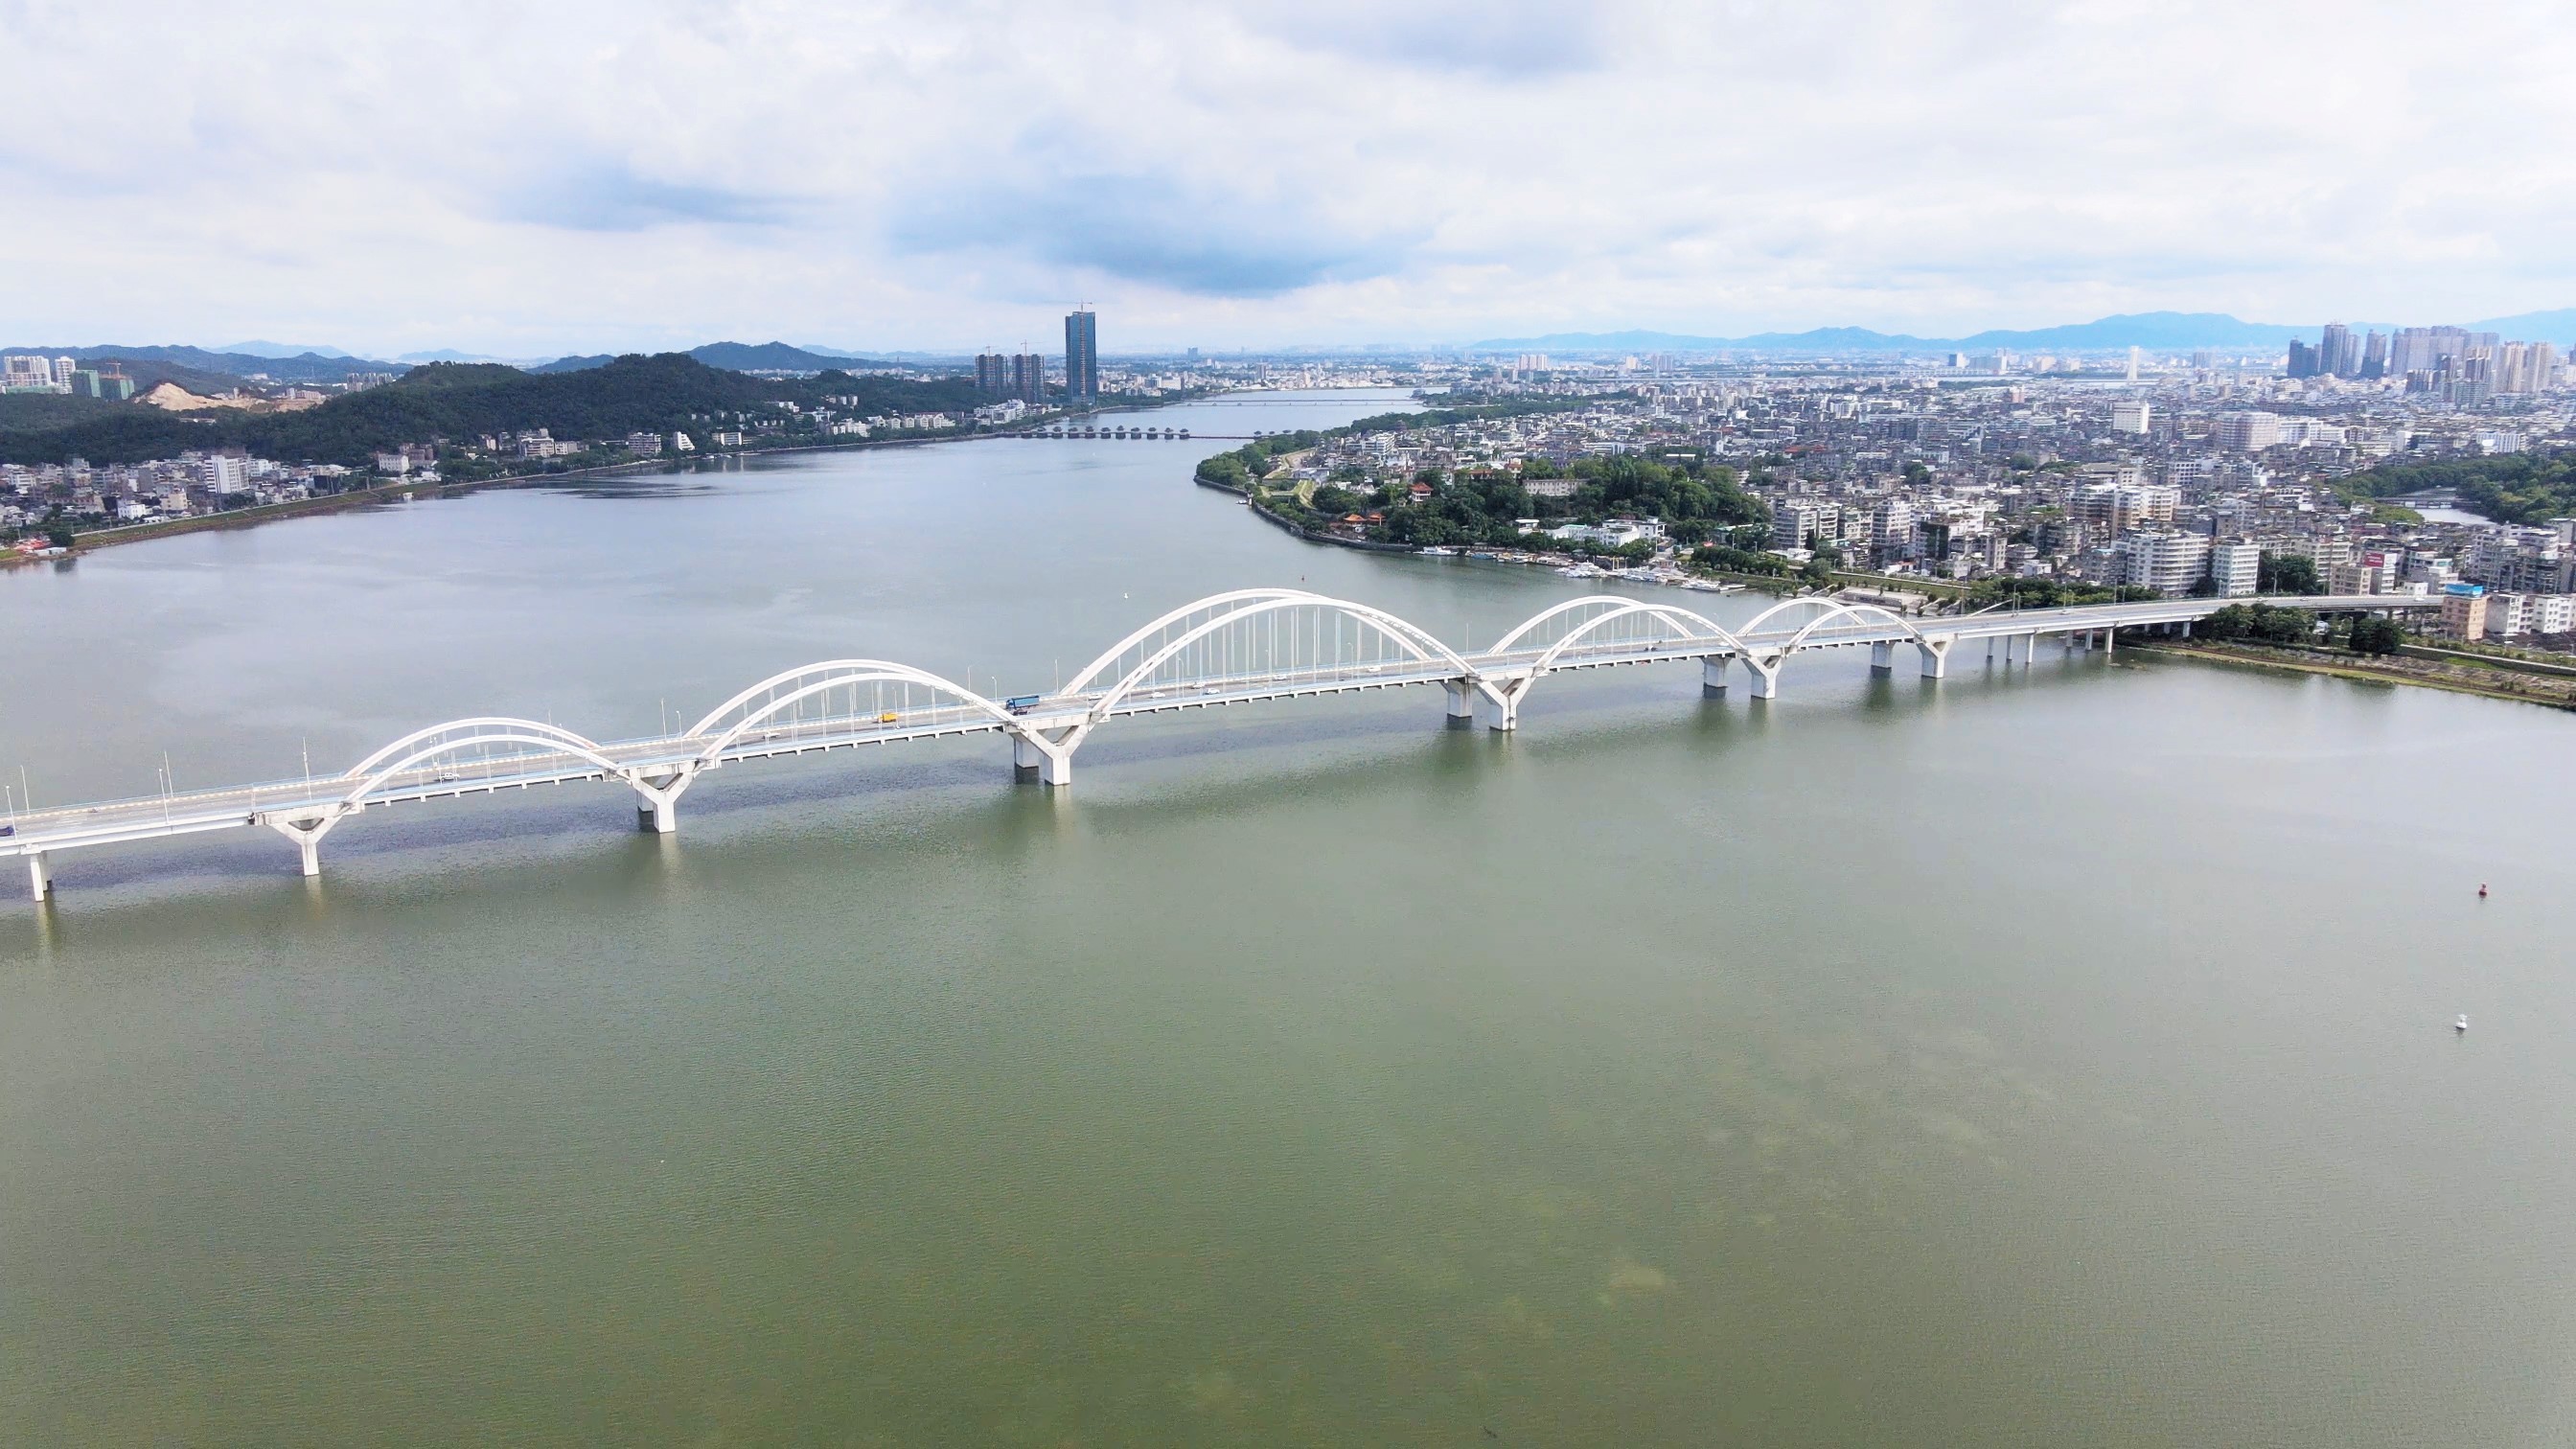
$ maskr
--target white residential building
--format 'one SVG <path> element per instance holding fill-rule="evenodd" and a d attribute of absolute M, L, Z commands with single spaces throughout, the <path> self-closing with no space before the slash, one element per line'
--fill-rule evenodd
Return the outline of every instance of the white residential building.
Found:
<path fill-rule="evenodd" d="M 2247 597 L 2257 592 L 2262 549 L 2253 542 L 2234 541 L 2213 544 L 2210 550 L 2208 572 L 2220 597 Z"/>
<path fill-rule="evenodd" d="M 2253 452 L 2276 446 L 2282 441 L 2282 419 L 2278 415 L 2260 411 L 2236 411 L 2218 414 L 2213 439 L 2216 446 L 2224 450 L 2239 452 Z"/>
<path fill-rule="evenodd" d="M 2128 533 L 2115 542 L 2112 552 L 2115 581 L 2124 586 L 2152 588 L 2166 595 L 2185 595 L 2208 573 L 2213 549 L 2209 537 L 2200 534 L 2159 531 Z"/>

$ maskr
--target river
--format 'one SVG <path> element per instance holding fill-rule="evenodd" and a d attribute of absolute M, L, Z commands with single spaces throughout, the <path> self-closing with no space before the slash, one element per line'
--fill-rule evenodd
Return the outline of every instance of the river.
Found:
<path fill-rule="evenodd" d="M 677 837 L 640 835 L 623 787 L 580 787 L 366 814 L 332 835 L 318 883 L 264 832 L 62 857 L 54 906 L 0 905 L 0 1443 L 460 1442 L 2071 1445 L 2564 1444 L 2576 1431 L 2576 989 L 2567 718 L 2528 706 L 2126 654 L 1918 677 L 1848 654 L 1793 661 L 1777 702 L 1700 698 L 1695 668 L 1570 675 L 1537 690 L 1515 736 L 1444 730 L 1436 692 L 1301 702 L 1109 725 L 1064 793 L 1013 781 L 1003 745 L 983 739 L 727 768 L 689 793 Z M 1004 688 L 1041 686 L 1161 610 L 1220 589 L 1303 582 L 1474 644 L 1582 586 L 1540 571 L 1307 546 L 1187 479 L 1208 444 L 991 440 L 469 495 L 139 544 L 0 578 L 0 766 L 52 803 L 182 786 L 336 770 L 403 730 L 464 713 L 529 714 L 600 737 L 639 734 L 809 658 L 884 656 Z M 1383 394 L 1191 403 L 1158 418 L 1209 434 L 1327 423 L 1389 407 Z M 1730 621 L 1754 603 L 1664 592 Z"/>

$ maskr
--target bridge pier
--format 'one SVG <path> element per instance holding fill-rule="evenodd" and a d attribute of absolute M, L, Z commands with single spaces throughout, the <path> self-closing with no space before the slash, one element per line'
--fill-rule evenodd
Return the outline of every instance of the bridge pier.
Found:
<path fill-rule="evenodd" d="M 40 903 L 46 901 L 53 891 L 48 861 L 45 853 L 37 852 L 27 856 L 33 899 Z"/>
<path fill-rule="evenodd" d="M 1918 639 L 1916 645 L 1920 661 L 1920 671 L 1923 678 L 1938 679 L 1945 677 L 1947 655 L 1955 642 L 1954 638 Z"/>
<path fill-rule="evenodd" d="M 1013 737 L 1015 774 L 1022 778 L 1034 777 L 1047 786 L 1056 787 L 1069 786 L 1071 782 L 1071 761 L 1075 742 L 1069 736 L 1066 740 L 1050 742 L 1033 732 L 1023 733 L 1014 732 Z"/>
<path fill-rule="evenodd" d="M 1766 661 L 1749 654 L 1743 659 L 1751 679 L 1750 694 L 1753 699 L 1770 700 L 1777 697 L 1779 672 L 1785 658 L 1776 656 Z"/>
<path fill-rule="evenodd" d="M 649 833 L 666 834 L 676 833 L 677 825 L 676 807 L 678 798 L 693 778 L 693 773 L 684 771 L 667 777 L 659 782 L 648 781 L 640 776 L 629 776 L 628 781 L 638 794 L 638 829 Z"/>
<path fill-rule="evenodd" d="M 1480 690 L 1476 692 L 1475 704 L 1476 716 L 1493 732 L 1510 732 L 1517 728 L 1517 698 Z"/>
<path fill-rule="evenodd" d="M 1464 681 L 1443 681 L 1446 700 L 1446 722 L 1449 728 L 1470 728 L 1476 720 L 1479 691 L 1472 685 Z"/>
<path fill-rule="evenodd" d="M 1723 697 L 1728 687 L 1728 660 L 1723 654 L 1704 658 L 1702 684 L 1704 697 Z"/>
<path fill-rule="evenodd" d="M 1884 674 L 1892 672 L 1893 649 L 1894 645 L 1892 641 L 1879 641 L 1871 644 L 1870 666 L 1873 673 Z"/>

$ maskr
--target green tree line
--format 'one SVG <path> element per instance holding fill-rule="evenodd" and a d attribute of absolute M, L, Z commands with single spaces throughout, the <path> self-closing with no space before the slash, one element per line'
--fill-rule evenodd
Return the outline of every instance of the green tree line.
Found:
<path fill-rule="evenodd" d="M 2443 489 L 2454 490 L 2466 506 L 2489 518 L 2509 524 L 2538 525 L 2556 517 L 2576 515 L 2576 451 L 2564 450 L 2545 453 L 2523 453 L 2383 466 L 2351 475 L 2336 485 L 2345 496 L 2357 501 Z"/>
<path fill-rule="evenodd" d="M 809 379 L 769 380 L 709 367 L 682 353 L 621 357 L 597 368 L 538 375 L 496 364 L 437 364 L 416 368 L 392 383 L 335 398 L 299 412 L 250 414 L 232 410 L 176 415 L 140 405 L 43 431 L 0 433 L 0 461 L 36 464 L 83 458 L 95 463 L 130 463 L 172 456 L 184 450 L 236 446 L 278 461 L 366 466 L 375 452 L 440 436 L 462 444 L 483 436 L 541 429 L 565 439 L 620 439 L 632 432 L 694 431 L 710 426 L 701 420 L 742 414 L 789 419 L 784 402 L 809 410 L 827 396 L 856 397 L 856 414 L 965 410 L 979 400 L 969 379 L 925 381 L 830 372 Z"/>

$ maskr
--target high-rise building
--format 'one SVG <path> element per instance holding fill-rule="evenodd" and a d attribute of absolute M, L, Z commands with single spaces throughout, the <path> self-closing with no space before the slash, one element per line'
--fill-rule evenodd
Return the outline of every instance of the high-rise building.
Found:
<path fill-rule="evenodd" d="M 1046 371 L 1043 355 L 1034 353 L 1018 353 L 1011 357 L 1011 391 L 1013 395 L 1033 405 L 1044 402 Z"/>
<path fill-rule="evenodd" d="M 2471 333 L 2456 327 L 2411 327 L 2399 329 L 2392 335 L 2388 372 L 2397 375 L 2419 372 L 2461 371 L 2458 363 L 2481 352 L 2491 354 L 2501 342 L 2496 333 Z"/>
<path fill-rule="evenodd" d="M 2111 428 L 2117 432 L 2144 435 L 2151 429 L 2152 404 L 2143 400 L 2115 404 L 2111 413 Z"/>
<path fill-rule="evenodd" d="M 2244 597 L 2256 594 L 2261 555 L 2261 547 L 2251 542 L 2233 541 L 2212 544 L 2209 560 L 2209 574 L 2220 597 Z"/>
<path fill-rule="evenodd" d="M 2389 360 L 2389 339 L 2375 330 L 2367 332 L 2359 376 L 2366 379 L 2377 379 L 2387 375 Z"/>
<path fill-rule="evenodd" d="M 1010 359 L 1000 353 L 979 353 L 975 360 L 977 389 L 981 394 L 1000 395 L 1010 391 L 1009 366 Z"/>
<path fill-rule="evenodd" d="M 2322 354 L 2319 348 L 2310 346 L 2299 339 L 2292 339 L 2288 344 L 2286 367 L 2286 375 L 2291 378 L 2305 378 L 2319 375 L 2322 369 Z"/>
<path fill-rule="evenodd" d="M 2319 373 L 2348 378 L 2360 376 L 2361 368 L 2361 345 L 2345 324 L 2331 323 L 2324 327 L 2318 349 Z"/>
<path fill-rule="evenodd" d="M 1066 350 L 1065 385 L 1068 405 L 1079 407 L 1095 403 L 1099 395 L 1097 347 L 1096 314 L 1086 307 L 1067 315 L 1065 321 Z"/>
<path fill-rule="evenodd" d="M 2251 452 L 2276 446 L 2282 438 L 2281 418 L 2274 414 L 2257 410 L 2221 413 L 2216 419 L 2213 440 L 2217 447 L 2228 451 Z"/>
<path fill-rule="evenodd" d="M 2546 342 L 2530 343 L 2512 342 L 2503 344 L 2494 369 L 2494 388 L 2499 393 L 2530 394 L 2548 391 L 2555 383 L 2557 364 L 2554 345 Z"/>
<path fill-rule="evenodd" d="M 2165 595 L 2176 596 L 2187 593 L 2209 573 L 2213 549 L 2211 540 L 2203 534 L 2166 531 L 2144 531 L 2123 535 L 2112 547 L 2117 581 L 2127 586 L 2152 588 Z"/>

